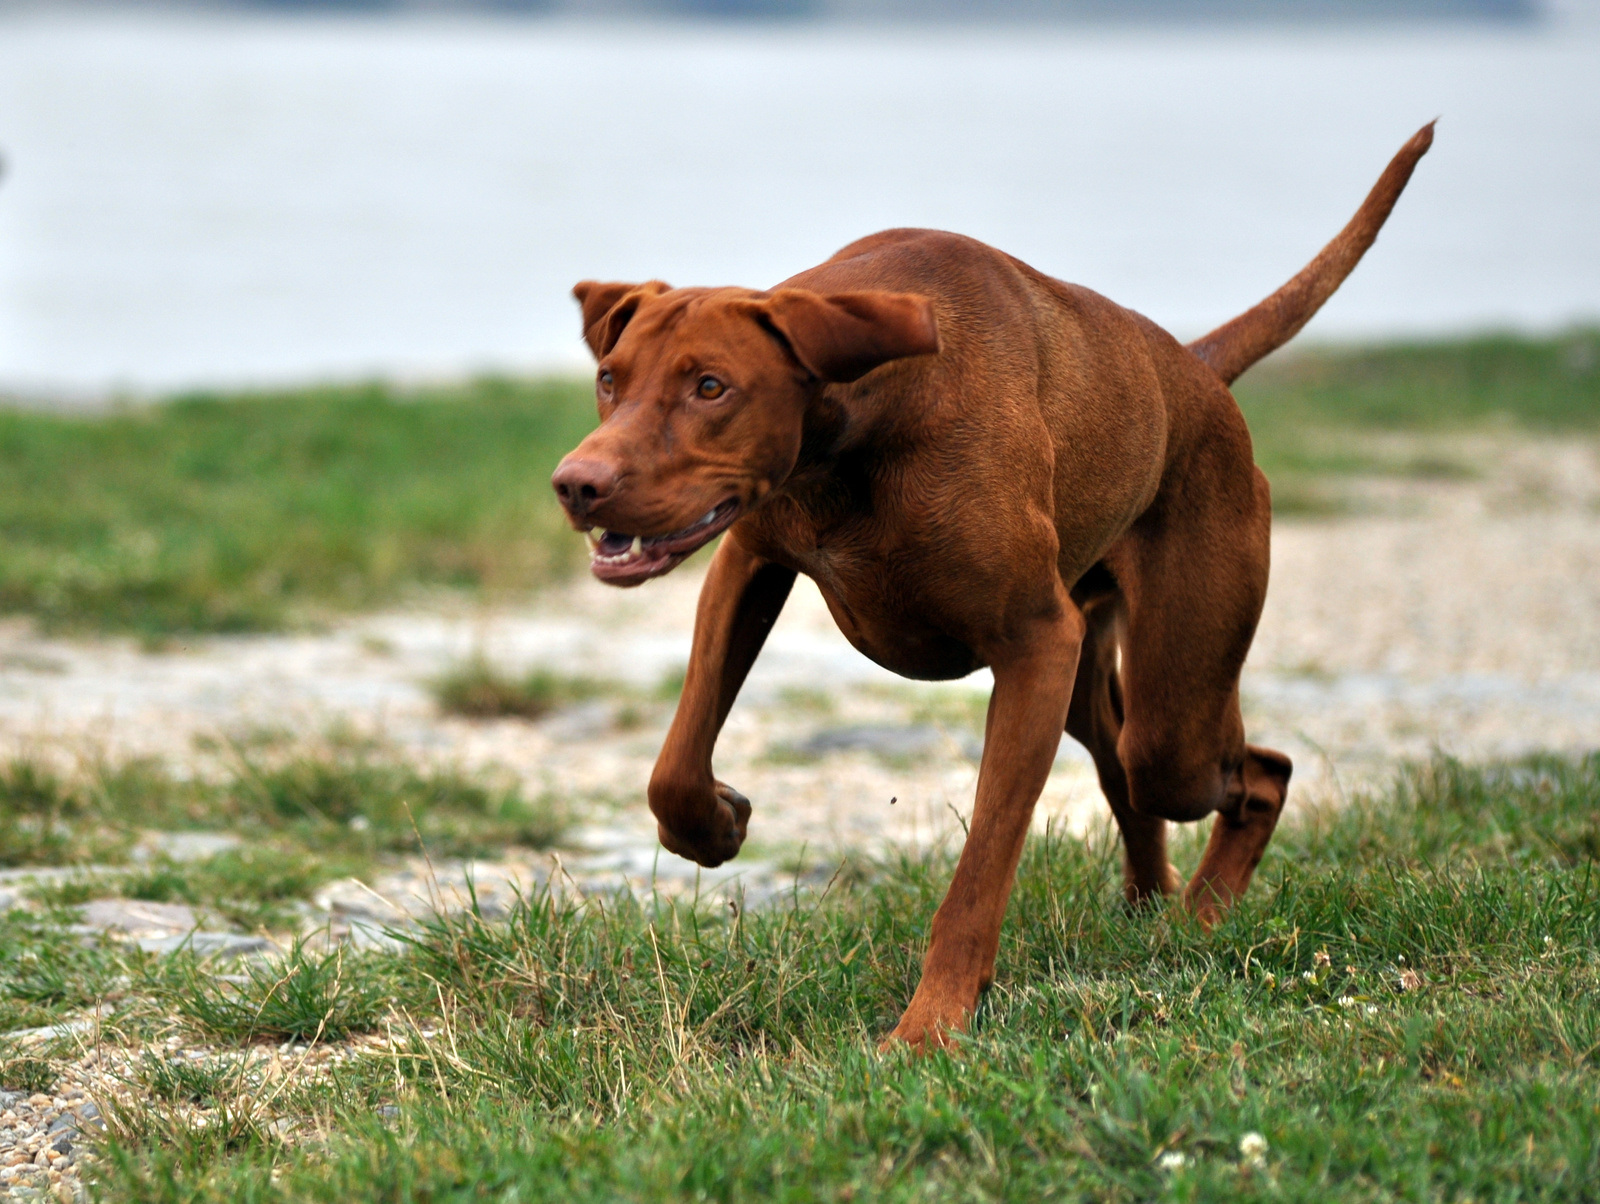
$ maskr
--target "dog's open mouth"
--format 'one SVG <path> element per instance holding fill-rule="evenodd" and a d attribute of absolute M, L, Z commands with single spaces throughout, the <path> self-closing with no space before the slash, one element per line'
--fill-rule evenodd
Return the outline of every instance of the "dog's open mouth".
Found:
<path fill-rule="evenodd" d="M 661 535 L 643 537 L 597 527 L 586 532 L 590 544 L 591 570 L 597 579 L 612 585 L 635 585 L 669 571 L 728 527 L 738 514 L 740 504 L 737 498 L 729 498 L 686 527 Z"/>

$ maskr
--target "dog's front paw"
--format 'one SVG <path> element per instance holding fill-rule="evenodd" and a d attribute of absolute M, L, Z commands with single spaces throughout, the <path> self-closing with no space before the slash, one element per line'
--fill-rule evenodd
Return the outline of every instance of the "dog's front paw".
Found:
<path fill-rule="evenodd" d="M 717 866 L 736 856 L 746 837 L 751 808 L 749 801 L 735 789 L 719 781 L 714 783 L 710 800 L 696 800 L 700 804 L 691 808 L 675 808 L 675 821 L 670 827 L 664 818 L 657 823 L 660 843 L 671 852 L 709 868 Z M 689 821 L 679 818 L 686 812 L 696 817 Z"/>
<path fill-rule="evenodd" d="M 967 1031 L 977 1004 L 978 990 L 976 979 L 964 974 L 947 980 L 938 975 L 925 974 L 896 1027 L 879 1045 L 880 1052 L 887 1052 L 897 1045 L 905 1045 L 922 1054 L 949 1047 L 954 1036 Z"/>
<path fill-rule="evenodd" d="M 965 1031 L 970 1021 L 968 1010 L 958 1008 L 943 1010 L 933 1006 L 921 1005 L 914 1000 L 891 1033 L 881 1041 L 878 1048 L 880 1053 L 888 1053 L 898 1046 L 905 1046 L 919 1053 L 929 1053 L 950 1047 L 954 1035 Z"/>

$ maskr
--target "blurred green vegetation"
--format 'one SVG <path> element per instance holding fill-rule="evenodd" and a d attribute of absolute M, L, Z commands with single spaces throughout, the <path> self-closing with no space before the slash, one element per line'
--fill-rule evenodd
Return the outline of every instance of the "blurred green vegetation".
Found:
<path fill-rule="evenodd" d="M 587 381 L 483 379 L 456 386 L 405 390 L 380 384 L 239 395 L 197 395 L 95 415 L 0 409 L 0 612 L 33 614 L 50 630 L 133 632 L 157 643 L 178 633 L 279 630 L 339 611 L 389 604 L 429 587 L 509 594 L 536 588 L 583 563 L 583 544 L 566 529 L 547 483 L 555 463 L 594 425 L 593 399 Z M 1426 440 L 1463 431 L 1593 432 L 1600 428 L 1600 331 L 1585 330 L 1546 340 L 1506 336 L 1352 349 L 1293 349 L 1248 372 L 1235 389 L 1282 510 L 1313 506 L 1316 480 L 1355 472 L 1448 478 L 1472 471 L 1449 456 L 1429 454 Z M 1403 454 L 1374 448 L 1372 435 L 1409 434 L 1415 446 Z"/>
<path fill-rule="evenodd" d="M 1282 425 L 1373 428 L 1425 432 L 1510 424 L 1548 433 L 1600 428 L 1600 329 L 1587 329 L 1544 340 L 1498 334 L 1457 341 L 1399 343 L 1360 348 L 1291 348 L 1246 373 L 1233 389 L 1254 430 L 1277 431 Z"/>
<path fill-rule="evenodd" d="M 1399 343 L 1361 348 L 1292 348 L 1248 371 L 1233 388 L 1249 423 L 1258 462 L 1273 483 L 1275 508 L 1280 511 L 1323 510 L 1340 505 L 1318 481 L 1353 474 L 1400 476 L 1426 480 L 1470 478 L 1476 470 L 1443 444 L 1452 436 L 1514 432 L 1533 436 L 1600 434 L 1600 330 L 1587 329 L 1542 340 L 1499 334 L 1458 341 Z"/>
<path fill-rule="evenodd" d="M 88 416 L 0 409 L 0 611 L 35 614 L 49 629 L 129 631 L 155 639 L 176 632 L 237 632 L 280 628 L 327 611 L 390 603 L 418 586 L 515 591 L 537 586 L 582 558 L 581 542 L 565 531 L 547 481 L 556 463 L 594 423 L 589 386 L 564 380 L 521 382 L 489 379 L 449 388 L 408 390 L 372 385 L 237 396 L 192 395 L 159 404 Z"/>

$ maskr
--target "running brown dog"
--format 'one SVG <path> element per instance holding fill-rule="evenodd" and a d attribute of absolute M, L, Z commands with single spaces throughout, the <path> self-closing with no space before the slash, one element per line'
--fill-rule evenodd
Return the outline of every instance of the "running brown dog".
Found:
<path fill-rule="evenodd" d="M 1127 899 L 1175 893 L 1207 925 L 1246 889 L 1283 809 L 1292 764 L 1283 754 L 1245 743 L 1237 683 L 1268 587 L 1270 502 L 1245 423 L 1226 385 L 1308 322 L 1369 248 L 1433 136 L 1430 123 L 1400 150 L 1348 226 L 1294 279 L 1254 308 L 1186 348 L 1146 318 L 966 237 L 907 228 L 870 235 L 769 291 L 588 282 L 576 285 L 586 339 L 598 360 L 599 427 L 559 465 L 552 482 L 574 526 L 590 533 L 594 576 L 624 587 L 661 575 L 725 531 L 702 589 L 683 694 L 647 791 L 665 848 L 709 867 L 735 857 L 745 837 L 750 803 L 712 774 L 715 738 L 798 573 L 812 577 L 849 642 L 877 663 L 910 678 L 942 681 L 989 666 L 995 679 L 969 835 L 932 929 L 920 984 L 891 1037 L 919 1046 L 964 1028 L 993 971 L 1000 930 L 1029 821 L 1064 730 L 1089 748 L 1124 842 Z M 1200 866 L 1184 888 L 1166 854 L 1166 822 L 1195 820 L 1217 813 Z"/>

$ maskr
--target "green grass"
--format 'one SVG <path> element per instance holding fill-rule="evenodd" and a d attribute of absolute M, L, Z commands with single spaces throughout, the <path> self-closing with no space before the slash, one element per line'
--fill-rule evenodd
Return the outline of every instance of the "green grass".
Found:
<path fill-rule="evenodd" d="M 1432 480 L 1469 477 L 1473 470 L 1450 455 L 1429 451 L 1428 442 L 1453 433 L 1516 430 L 1541 434 L 1600 434 L 1600 330 L 1590 329 L 1544 340 L 1501 335 L 1446 342 L 1401 343 L 1363 348 L 1291 348 L 1249 371 L 1233 388 L 1250 426 L 1259 463 L 1272 481 L 1279 509 L 1318 508 L 1317 479 L 1353 473 L 1374 473 Z M 1408 434 L 1404 451 L 1374 447 L 1372 434 Z"/>
<path fill-rule="evenodd" d="M 429 684 L 437 705 L 446 713 L 471 718 L 511 718 L 538 719 L 561 707 L 621 692 L 619 683 L 559 674 L 546 669 L 535 669 L 519 677 L 510 676 L 493 666 L 480 655 L 452 668 Z"/>
<path fill-rule="evenodd" d="M 163 1093 L 201 1098 L 211 1122 L 156 1108 L 110 1131 L 96 1192 L 104 1200 L 1199 1200 L 1589 1200 L 1600 1177 L 1600 880 L 1595 863 L 1600 757 L 1473 768 L 1446 762 L 1406 774 L 1386 796 L 1294 820 L 1279 836 L 1247 901 L 1210 935 L 1169 910 L 1128 913 L 1118 904 L 1116 846 L 1052 837 L 1030 841 L 991 990 L 971 1035 L 949 1056 L 876 1055 L 875 1044 L 907 999 L 949 859 L 906 860 L 761 913 L 533 897 L 502 925 L 466 916 L 434 923 L 406 950 L 337 964 L 308 957 L 207 988 L 181 967 L 122 966 L 126 1034 L 167 1015 L 202 1033 L 243 1041 L 293 978 L 296 1003 L 259 1035 L 302 1034 L 322 1015 L 392 1038 L 262 1105 L 258 1087 L 229 1088 L 221 1075 L 159 1085 Z M 11 968 L 37 938 L 17 928 L 0 948 L 0 997 L 12 991 Z M 333 977 L 369 988 L 361 1004 L 342 1014 Z M 281 1115 L 309 1138 L 272 1136 Z M 1266 1140 L 1258 1158 L 1239 1143 L 1253 1132 Z"/>
<path fill-rule="evenodd" d="M 549 472 L 595 421 L 588 382 L 482 380 L 455 387 L 404 391 L 380 385 L 233 396 L 194 396 L 96 417 L 0 410 L 0 612 L 32 614 L 53 630 L 134 632 L 155 643 L 184 633 L 276 630 L 342 610 L 393 603 L 425 588 L 451 588 L 500 594 L 534 588 L 582 563 L 582 542 L 564 528 L 548 486 Z M 1452 459 L 1425 454 L 1386 459 L 1353 435 L 1380 430 L 1426 434 L 1510 424 L 1536 431 L 1595 431 L 1600 425 L 1600 332 L 1540 340 L 1503 337 L 1358 349 L 1292 350 L 1249 372 L 1236 390 L 1253 428 L 1259 458 L 1289 506 L 1320 475 L 1377 471 L 1426 476 L 1462 472 Z"/>
<path fill-rule="evenodd" d="M 590 387 L 565 380 L 529 382 L 482 380 L 461 387 L 404 391 L 379 385 L 238 396 L 194 396 L 94 417 L 0 410 L 0 611 L 33 613 L 51 629 L 131 631 L 156 640 L 171 633 L 251 631 L 276 628 L 329 611 L 392 602 L 421 586 L 518 591 L 540 584 L 581 558 L 581 539 L 565 538 L 547 480 L 557 461 L 595 422 Z"/>
<path fill-rule="evenodd" d="M 1399 430 L 1434 431 L 1510 423 L 1550 432 L 1600 429 L 1600 330 L 1589 329 L 1541 340 L 1498 334 L 1457 341 L 1385 344 L 1364 348 L 1291 348 L 1247 372 L 1234 390 L 1254 429 L 1286 422 Z"/>
<path fill-rule="evenodd" d="M 375 1029 L 384 1017 L 391 997 L 390 984 L 363 959 L 338 948 L 320 955 L 310 953 L 296 942 L 280 960 L 244 963 L 241 974 L 221 978 L 190 959 L 177 958 L 163 966 L 155 979 L 155 1000 L 169 1003 L 175 1016 L 204 1038 L 246 1043 L 258 1040 L 338 1041 L 352 1032 Z"/>
<path fill-rule="evenodd" d="M 612 699 L 621 704 L 611 720 L 618 728 L 634 728 L 645 720 L 645 708 L 675 701 L 682 692 L 684 669 L 668 670 L 652 688 L 644 689 L 613 680 L 563 674 L 544 668 L 535 668 L 519 676 L 507 674 L 480 654 L 459 663 L 427 684 L 441 712 L 476 719 L 513 718 L 536 720 L 562 708 L 597 699 Z"/>
<path fill-rule="evenodd" d="M 59 1073 L 56 1065 L 51 1059 L 16 1050 L 7 1056 L 0 1056 L 0 1089 L 31 1094 L 50 1091 L 58 1081 Z"/>
<path fill-rule="evenodd" d="M 166 903 L 183 903 L 215 912 L 234 926 L 250 931 L 261 929 L 280 930 L 294 926 L 292 904 L 307 897 L 327 880 L 368 869 L 365 857 L 305 850 L 285 841 L 284 845 L 258 844 L 231 850 L 194 862 L 180 864 L 160 863 L 136 870 L 116 880 L 113 892 L 128 899 Z M 106 894 L 105 883 L 94 894 Z"/>
<path fill-rule="evenodd" d="M 369 874 L 379 863 L 420 848 L 440 856 L 498 856 L 510 846 L 543 849 L 558 841 L 569 820 L 568 810 L 551 796 L 527 797 L 507 775 L 416 765 L 371 742 L 338 736 L 310 746 L 299 743 L 251 749 L 229 746 L 221 770 L 212 775 L 178 775 L 156 760 L 88 766 L 70 775 L 25 757 L 0 764 L 0 867 L 97 865 L 123 868 L 110 874 L 90 874 L 35 886 L 26 893 L 39 905 L 68 909 L 107 895 L 194 905 L 246 930 L 291 928 L 297 921 L 294 905 L 331 878 Z M 150 830 L 224 831 L 243 838 L 244 844 L 196 862 L 132 859 L 140 836 Z"/>

